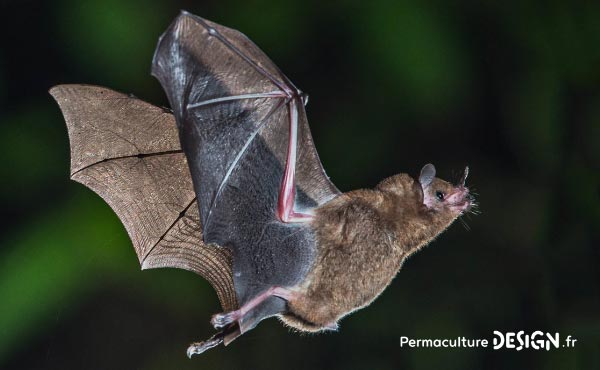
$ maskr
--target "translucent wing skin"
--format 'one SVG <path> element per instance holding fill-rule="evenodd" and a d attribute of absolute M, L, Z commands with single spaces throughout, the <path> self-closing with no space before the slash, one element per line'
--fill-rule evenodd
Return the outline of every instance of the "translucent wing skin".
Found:
<path fill-rule="evenodd" d="M 230 247 L 233 251 L 234 284 L 240 306 L 271 286 L 291 287 L 302 282 L 314 259 L 316 246 L 310 224 L 282 223 L 277 216 L 279 195 L 292 140 L 296 141 L 295 161 L 296 177 L 295 210 L 306 212 L 340 194 L 324 173 L 313 143 L 305 114 L 302 95 L 257 46 L 240 33 L 182 11 L 158 42 L 151 73 L 159 79 L 168 97 L 175 114 L 182 146 L 187 157 L 198 201 L 205 242 Z M 285 303 L 276 297 L 264 303 L 249 326 L 265 317 L 285 311 Z M 297 121 L 297 133 L 290 128 L 291 120 Z"/>
<path fill-rule="evenodd" d="M 180 146 L 174 117 L 170 112 L 127 95 L 102 87 L 83 85 L 58 85 L 49 91 L 61 108 L 67 125 L 71 147 L 71 178 L 95 191 L 109 204 L 122 221 L 131 239 L 143 269 L 165 267 L 174 267 L 192 271 L 206 278 L 216 290 L 224 310 L 236 309 L 237 303 L 232 279 L 231 254 L 229 249 L 203 243 L 196 197 L 185 156 Z"/>

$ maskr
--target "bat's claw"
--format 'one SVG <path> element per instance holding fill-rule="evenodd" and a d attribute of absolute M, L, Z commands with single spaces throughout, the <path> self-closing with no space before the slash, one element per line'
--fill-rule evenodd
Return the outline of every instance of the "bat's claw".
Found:
<path fill-rule="evenodd" d="M 223 341 L 223 333 L 219 332 L 209 339 L 203 342 L 193 343 L 189 346 L 187 350 L 187 355 L 189 359 L 194 355 L 200 354 L 222 343 Z"/>
<path fill-rule="evenodd" d="M 238 320 L 238 311 L 231 311 L 229 312 L 216 314 L 212 316 L 211 321 L 211 323 L 215 329 L 220 329 Z"/>

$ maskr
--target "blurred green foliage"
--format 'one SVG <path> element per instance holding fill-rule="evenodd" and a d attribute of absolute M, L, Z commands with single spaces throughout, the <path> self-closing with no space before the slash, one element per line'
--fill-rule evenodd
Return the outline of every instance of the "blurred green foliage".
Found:
<path fill-rule="evenodd" d="M 100 1 L 92 0 L 73 1 L 69 0 L 61 0 L 53 11 L 57 16 L 53 19 L 58 32 L 57 45 L 63 49 L 70 64 L 93 71 L 96 79 L 101 80 L 108 79 L 121 86 L 148 86 L 152 80 L 148 78 L 150 63 L 156 43 L 148 43 L 148 31 L 154 29 L 159 29 L 170 21 L 167 3 L 138 0 L 123 1 L 113 0 Z M 114 73 L 114 69 L 109 66 L 118 66 L 118 73 Z"/>
<path fill-rule="evenodd" d="M 56 2 L 17 1 L 0 3 L 4 41 L 0 51 L 0 151 L 3 168 L 0 189 L 3 221 L 0 247 L 0 368 L 98 368 L 181 369 L 185 368 L 474 369 L 489 368 L 600 369 L 600 148 L 600 2 L 518 1 L 501 2 L 388 0 L 335 2 L 258 0 L 188 1 L 61 0 Z M 308 112 L 315 141 L 327 172 L 342 190 L 374 186 L 380 179 L 400 171 L 415 174 L 424 163 L 434 162 L 443 178 L 451 179 L 467 162 L 472 169 L 470 183 L 480 195 L 482 215 L 468 219 L 469 233 L 458 223 L 425 250 L 409 260 L 393 284 L 373 305 L 342 320 L 340 333 L 309 336 L 292 333 L 271 319 L 226 348 L 216 349 L 190 362 L 183 354 L 188 343 L 210 335 L 209 315 L 220 310 L 214 293 L 206 282 L 191 273 L 177 270 L 141 271 L 125 232 L 114 213 L 94 193 L 68 180 L 68 141 L 62 116 L 46 90 L 58 83 L 93 83 L 132 93 L 155 104 L 167 104 L 159 85 L 149 74 L 151 56 L 159 36 L 181 8 L 247 33 L 311 97 Z M 400 349 L 398 337 L 437 338 L 462 336 L 491 339 L 492 331 L 544 330 L 578 338 L 576 348 L 547 351 Z"/>
<path fill-rule="evenodd" d="M 394 84 L 410 92 L 409 101 L 420 110 L 425 111 L 434 107 L 443 107 L 458 101 L 470 77 L 464 52 L 455 28 L 443 17 L 443 11 L 416 0 L 397 2 L 390 0 L 384 0 L 371 7 L 361 17 L 366 27 L 361 39 L 364 50 L 375 57 L 371 60 L 378 65 L 372 67 L 380 73 L 379 78 L 388 78 Z"/>

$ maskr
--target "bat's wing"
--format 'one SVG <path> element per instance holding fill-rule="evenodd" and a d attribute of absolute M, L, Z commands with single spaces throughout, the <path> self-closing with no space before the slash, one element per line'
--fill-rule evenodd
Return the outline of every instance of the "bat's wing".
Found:
<path fill-rule="evenodd" d="M 241 33 L 187 13 L 183 11 L 160 38 L 154 57 L 152 72 L 160 81 L 173 108 L 180 134 L 181 143 L 188 160 L 198 201 L 205 242 L 231 247 L 233 251 L 234 282 L 239 304 L 243 305 L 271 286 L 291 287 L 302 281 L 313 262 L 316 248 L 313 234 L 309 223 L 282 223 L 280 193 L 291 194 L 295 212 L 310 214 L 310 210 L 336 196 L 339 192 L 325 174 L 313 143 L 304 110 L 303 95 L 279 70 L 262 51 Z M 270 300 L 254 321 L 283 310 L 281 300 Z M 281 184 L 290 184 L 289 175 L 296 186 L 286 191 Z"/>
<path fill-rule="evenodd" d="M 207 279 L 215 289 L 224 309 L 233 309 L 237 307 L 231 272 L 231 253 L 229 249 L 203 243 L 196 198 L 186 159 L 179 143 L 174 117 L 169 111 L 149 104 L 133 97 L 102 87 L 83 85 L 58 85 L 49 90 L 61 108 L 67 125 L 71 147 L 71 178 L 95 191 L 111 206 L 123 223 L 131 239 L 143 269 L 165 267 L 174 267 L 193 271 Z"/>

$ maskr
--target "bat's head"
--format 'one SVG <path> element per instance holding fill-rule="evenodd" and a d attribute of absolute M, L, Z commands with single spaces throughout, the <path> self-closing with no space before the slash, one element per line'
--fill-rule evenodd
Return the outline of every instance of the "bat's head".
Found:
<path fill-rule="evenodd" d="M 468 167 L 465 168 L 464 173 L 459 182 L 455 185 L 435 177 L 436 172 L 435 167 L 431 164 L 427 164 L 422 169 L 420 173 L 419 180 L 423 193 L 423 204 L 431 211 L 445 215 L 453 219 L 470 210 L 474 204 L 474 200 L 465 184 L 469 171 Z"/>

